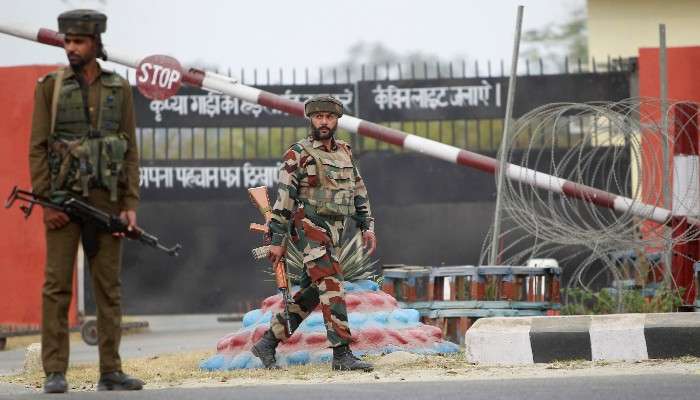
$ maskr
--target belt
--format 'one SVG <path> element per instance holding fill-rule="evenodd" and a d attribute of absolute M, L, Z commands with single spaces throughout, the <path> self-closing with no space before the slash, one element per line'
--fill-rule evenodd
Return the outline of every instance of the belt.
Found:
<path fill-rule="evenodd" d="M 347 218 L 344 216 L 326 215 L 319 215 L 319 217 L 324 219 L 333 221 L 336 222 L 343 221 Z"/>
<path fill-rule="evenodd" d="M 327 220 L 336 222 L 339 221 L 343 221 L 348 217 L 343 215 L 327 215 L 321 214 L 317 212 L 317 208 L 309 203 L 303 200 L 298 200 L 303 204 L 305 212 L 305 216 L 311 215 Z"/>

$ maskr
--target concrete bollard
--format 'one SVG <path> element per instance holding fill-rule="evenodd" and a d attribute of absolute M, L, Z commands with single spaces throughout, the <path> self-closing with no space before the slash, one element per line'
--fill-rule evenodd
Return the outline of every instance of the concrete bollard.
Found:
<path fill-rule="evenodd" d="M 636 361 L 657 358 L 672 358 L 686 356 L 700 356 L 700 313 L 660 313 L 656 314 L 624 314 L 548 317 L 504 317 L 479 319 L 465 335 L 465 353 L 467 361 L 472 363 L 516 365 L 571 360 Z"/>

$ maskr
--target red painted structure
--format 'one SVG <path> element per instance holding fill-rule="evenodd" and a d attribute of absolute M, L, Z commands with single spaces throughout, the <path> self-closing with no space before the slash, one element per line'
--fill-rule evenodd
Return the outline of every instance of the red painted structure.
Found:
<path fill-rule="evenodd" d="M 690 102 L 676 105 L 669 115 L 669 125 L 674 141 L 673 145 L 674 159 L 678 157 L 697 156 L 699 152 L 697 107 L 694 103 L 700 103 L 700 82 L 697 78 L 697 72 L 700 67 L 700 46 L 667 48 L 668 98 L 672 101 L 686 101 Z M 675 246 L 671 270 L 674 280 L 679 287 L 685 288 L 684 304 L 694 304 L 697 290 L 695 286 L 693 266 L 694 262 L 700 260 L 700 244 L 697 240 Z M 639 51 L 639 96 L 659 98 L 660 94 L 659 67 L 659 48 L 644 48 Z M 643 193 L 645 202 L 651 202 L 652 198 L 661 199 L 661 188 L 657 182 L 661 182 L 662 160 L 660 140 L 652 145 L 644 146 L 643 153 L 645 153 L 644 163 L 645 175 L 650 176 L 649 180 L 644 183 Z M 683 217 L 677 216 L 672 219 L 674 237 L 691 228 Z M 658 109 L 643 110 L 656 124 L 660 122 L 661 117 Z M 656 176 L 651 176 L 651 171 L 655 171 Z M 675 171 L 672 164 L 669 171 Z M 668 182 L 674 182 L 670 176 Z M 698 179 L 696 174 L 691 178 Z M 674 205 L 674 212 L 678 205 Z M 668 208 L 672 205 L 663 205 Z M 679 179 L 692 177 L 688 176 Z M 673 164 L 673 159 L 669 161 Z"/>
<path fill-rule="evenodd" d="M 682 103 L 674 107 L 672 114 L 674 141 L 674 160 L 680 160 L 681 158 L 692 159 L 695 166 L 695 173 L 679 178 L 684 179 L 691 179 L 700 180 L 697 173 L 698 167 L 698 108 L 696 103 Z M 672 261 L 672 276 L 677 285 L 685 289 L 684 297 L 684 303 L 689 305 L 695 303 L 697 288 L 695 284 L 694 263 L 700 259 L 700 240 L 696 240 L 686 241 L 674 246 L 674 253 Z M 689 225 L 683 217 L 674 217 L 672 233 L 674 238 L 684 235 L 689 230 L 698 230 L 695 226 Z M 683 198 L 683 190 L 674 187 L 675 198 Z"/>
<path fill-rule="evenodd" d="M 0 243 L 0 330 L 32 330 L 40 328 L 41 318 L 41 288 L 43 283 L 45 256 L 44 228 L 41 209 L 37 208 L 29 219 L 25 220 L 22 213 L 14 206 L 12 209 L 0 209 L 0 230 L 2 237 Z M 0 110 L 2 110 L 2 124 L 0 124 L 0 195 L 3 201 L 15 185 L 27 188 L 31 187 L 28 162 L 28 154 L 35 83 L 38 78 L 55 69 L 55 66 L 0 67 Z M 70 326 L 77 325 L 76 289 L 69 315 Z"/>

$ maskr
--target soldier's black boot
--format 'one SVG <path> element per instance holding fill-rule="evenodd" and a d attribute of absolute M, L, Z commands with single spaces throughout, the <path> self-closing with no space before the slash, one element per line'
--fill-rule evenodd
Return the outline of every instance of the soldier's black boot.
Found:
<path fill-rule="evenodd" d="M 44 385 L 44 393 L 63 393 L 67 392 L 68 388 L 67 382 L 64 373 L 57 372 L 53 372 L 48 374 L 45 380 Z"/>
<path fill-rule="evenodd" d="M 372 364 L 365 362 L 354 356 L 348 345 L 343 345 L 345 346 L 334 347 L 333 351 L 332 370 L 343 370 L 347 371 L 354 370 L 361 370 L 367 372 L 374 370 Z"/>
<path fill-rule="evenodd" d="M 132 377 L 120 371 L 114 371 L 116 372 L 102 373 L 100 376 L 97 389 L 99 391 L 111 391 L 142 390 L 144 383 L 142 380 Z"/>
<path fill-rule="evenodd" d="M 275 354 L 276 348 L 280 341 L 274 335 L 271 330 L 267 330 L 263 335 L 259 341 L 252 346 L 251 350 L 252 354 L 259 358 L 262 362 L 265 368 L 270 369 L 277 369 Z"/>

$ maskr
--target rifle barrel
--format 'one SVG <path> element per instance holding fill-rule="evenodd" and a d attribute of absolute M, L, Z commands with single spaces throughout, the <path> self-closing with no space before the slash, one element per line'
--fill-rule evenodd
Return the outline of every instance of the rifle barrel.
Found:
<path fill-rule="evenodd" d="M 5 208 L 10 208 L 16 200 L 25 201 L 29 206 L 21 205 L 20 207 L 27 218 L 31 213 L 32 207 L 35 204 L 53 208 L 68 214 L 70 217 L 80 219 L 90 219 L 100 224 L 100 227 L 110 233 L 124 233 L 127 238 L 133 240 L 137 240 L 145 244 L 163 251 L 172 256 L 179 256 L 180 244 L 170 247 L 166 247 L 162 245 L 157 237 L 148 233 L 140 228 L 135 231 L 127 231 L 127 225 L 122 221 L 118 215 L 113 215 L 97 208 L 75 197 L 70 197 L 58 204 L 45 197 L 29 191 L 22 190 L 15 186 L 12 190 L 8 198 L 5 203 Z"/>

